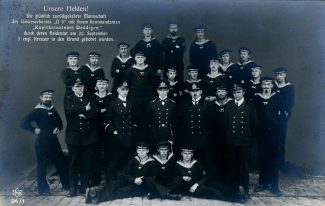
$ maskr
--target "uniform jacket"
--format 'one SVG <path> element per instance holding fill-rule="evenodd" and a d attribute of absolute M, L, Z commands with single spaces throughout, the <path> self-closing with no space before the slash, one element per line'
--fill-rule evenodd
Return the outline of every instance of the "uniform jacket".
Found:
<path fill-rule="evenodd" d="M 197 183 L 200 185 L 203 185 L 206 181 L 207 180 L 205 171 L 204 170 L 202 165 L 196 160 L 192 160 L 190 167 L 187 167 L 187 166 L 183 164 L 181 160 L 180 160 L 176 162 L 174 168 L 174 175 L 175 177 L 179 177 L 188 176 L 192 178 L 191 182 L 194 184 Z"/>
<path fill-rule="evenodd" d="M 72 145 L 87 145 L 95 143 L 97 140 L 96 124 L 95 121 L 97 116 L 99 112 L 95 101 L 93 96 L 84 95 L 80 98 L 73 94 L 73 95 L 69 96 L 65 96 L 64 102 L 64 106 L 66 117 L 67 122 L 66 137 L 66 143 Z M 86 112 L 86 105 L 90 102 L 91 109 Z M 84 118 L 78 116 L 82 113 L 86 117 Z"/>
<path fill-rule="evenodd" d="M 82 68 L 84 71 L 84 80 L 85 88 L 84 93 L 88 95 L 93 95 L 95 92 L 96 91 L 95 88 L 97 80 L 97 78 L 105 78 L 105 74 L 103 69 L 102 68 L 98 66 L 95 70 L 91 70 L 89 64 L 86 64 L 82 66 Z"/>

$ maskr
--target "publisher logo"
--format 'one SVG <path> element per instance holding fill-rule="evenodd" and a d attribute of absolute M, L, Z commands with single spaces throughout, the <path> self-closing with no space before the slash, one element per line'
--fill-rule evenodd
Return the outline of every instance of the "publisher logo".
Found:
<path fill-rule="evenodd" d="M 24 199 L 22 197 L 23 194 L 22 193 L 23 191 L 17 187 L 18 188 L 16 188 L 12 190 L 12 194 L 13 198 L 10 199 L 10 203 L 13 204 L 24 204 Z"/>

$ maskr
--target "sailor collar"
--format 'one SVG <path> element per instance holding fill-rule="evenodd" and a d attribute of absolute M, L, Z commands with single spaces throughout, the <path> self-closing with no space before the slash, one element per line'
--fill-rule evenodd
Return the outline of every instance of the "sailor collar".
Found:
<path fill-rule="evenodd" d="M 139 163 L 140 165 L 144 165 L 149 162 L 154 161 L 154 159 L 149 156 L 149 158 L 145 161 L 141 163 L 141 161 L 139 157 L 137 156 L 135 156 L 135 158 Z"/>
<path fill-rule="evenodd" d="M 147 68 L 148 66 L 146 63 L 143 68 L 139 67 L 138 66 L 134 64 L 134 65 L 131 67 L 136 69 L 139 70 L 143 70 Z"/>
<path fill-rule="evenodd" d="M 195 44 L 200 45 L 202 45 L 210 41 L 209 39 L 206 39 L 204 42 L 200 43 L 196 41 L 195 40 Z"/>
<path fill-rule="evenodd" d="M 175 36 L 173 36 L 169 34 L 168 33 L 167 38 L 175 39 L 174 40 L 180 37 L 179 35 Z"/>
<path fill-rule="evenodd" d="M 163 165 L 167 163 L 174 155 L 173 153 L 170 153 L 169 156 L 168 156 L 166 161 L 162 161 L 157 154 L 153 155 L 153 158 L 161 164 Z"/>
<path fill-rule="evenodd" d="M 89 65 L 90 64 L 85 64 L 85 66 L 87 66 L 91 71 L 92 72 L 97 71 L 95 70 L 102 69 L 100 68 L 102 67 L 98 66 L 94 68 Z"/>
<path fill-rule="evenodd" d="M 219 105 L 217 106 L 222 106 L 226 104 L 230 101 L 234 99 L 231 98 L 228 98 L 224 104 L 222 105 L 217 101 L 215 101 L 215 104 Z"/>
<path fill-rule="evenodd" d="M 110 92 L 106 92 L 105 96 L 100 96 L 98 92 L 97 92 L 94 94 L 100 98 L 105 98 L 107 96 L 113 94 Z"/>
<path fill-rule="evenodd" d="M 258 80 L 260 81 L 256 83 L 252 80 L 249 81 L 254 85 L 260 84 L 261 83 L 260 80 Z"/>
<path fill-rule="evenodd" d="M 263 93 L 255 93 L 256 96 L 259 96 L 264 99 L 267 100 L 269 99 L 277 93 L 273 92 L 272 92 L 270 96 L 269 97 L 269 98 L 264 97 L 262 94 Z"/>
<path fill-rule="evenodd" d="M 274 82 L 278 88 L 282 88 L 287 86 L 290 85 L 292 84 L 289 82 L 288 82 L 282 86 L 281 86 L 276 82 L 278 81 L 274 81 Z"/>
<path fill-rule="evenodd" d="M 42 109 L 49 110 L 53 109 L 54 106 L 52 104 L 51 107 L 47 108 L 49 107 L 46 107 L 40 103 L 39 103 L 33 108 L 38 109 Z"/>
<path fill-rule="evenodd" d="M 195 163 L 197 163 L 197 160 L 194 159 L 194 161 L 193 159 L 190 165 L 190 166 L 185 165 L 181 160 L 177 161 L 176 163 L 183 167 L 188 169 L 192 168 Z"/>
<path fill-rule="evenodd" d="M 196 81 L 186 80 L 187 82 L 192 83 L 196 83 L 201 81 L 201 79 L 197 79 Z"/>
<path fill-rule="evenodd" d="M 119 59 L 122 63 L 126 63 L 128 60 L 132 58 L 130 55 L 124 60 L 122 59 L 120 55 L 117 55 L 116 58 Z"/>
<path fill-rule="evenodd" d="M 168 81 L 171 87 L 172 86 L 173 86 L 179 82 L 177 81 L 173 81 L 175 82 Z"/>
<path fill-rule="evenodd" d="M 213 79 L 217 78 L 224 75 L 225 74 L 219 73 L 218 74 L 218 75 L 214 77 L 213 78 L 209 72 L 207 75 L 207 76 Z"/>
<path fill-rule="evenodd" d="M 231 66 L 235 63 L 230 62 L 232 63 L 229 63 L 229 65 L 225 66 L 221 64 L 218 65 L 225 71 Z"/>
<path fill-rule="evenodd" d="M 248 61 L 247 62 L 243 64 L 240 62 L 238 62 L 238 65 L 243 66 L 249 63 L 253 62 L 255 61 L 250 60 Z"/>
<path fill-rule="evenodd" d="M 149 40 L 151 41 L 147 41 L 143 38 L 142 40 L 147 43 L 152 41 L 156 39 L 157 38 L 153 37 Z"/>
<path fill-rule="evenodd" d="M 69 69 L 73 71 L 78 71 L 81 67 L 78 66 L 76 70 L 71 68 L 72 67 L 67 66 L 69 67 L 66 67 L 66 69 Z"/>

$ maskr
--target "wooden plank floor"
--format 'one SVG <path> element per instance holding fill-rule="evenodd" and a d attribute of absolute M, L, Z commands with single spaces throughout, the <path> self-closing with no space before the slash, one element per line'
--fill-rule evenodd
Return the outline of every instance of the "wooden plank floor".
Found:
<path fill-rule="evenodd" d="M 250 176 L 250 189 L 251 199 L 244 205 L 255 206 L 255 205 L 262 206 L 280 206 L 284 205 L 301 206 L 325 206 L 325 177 L 317 177 L 309 176 L 302 178 L 288 176 L 281 174 L 280 177 L 280 188 L 284 195 L 283 197 L 275 197 L 269 192 L 254 193 L 253 188 L 257 185 L 258 175 L 253 172 Z M 16 205 L 33 206 L 77 206 L 84 205 L 84 196 L 79 196 L 72 198 L 65 197 L 66 192 L 64 192 L 57 176 L 53 176 L 49 177 L 50 186 L 52 195 L 48 196 L 39 196 L 37 192 L 36 173 L 33 171 L 20 181 L 6 187 L 0 189 L 0 206 Z M 134 197 L 136 198 L 127 198 L 101 203 L 100 206 L 203 206 L 211 206 L 215 205 L 222 206 L 230 206 L 241 205 L 239 204 L 214 200 L 200 199 L 189 197 L 183 197 L 181 201 L 163 200 L 156 199 L 154 200 L 149 200 L 145 198 Z M 21 190 L 21 196 L 14 197 L 12 190 L 17 189 Z"/>

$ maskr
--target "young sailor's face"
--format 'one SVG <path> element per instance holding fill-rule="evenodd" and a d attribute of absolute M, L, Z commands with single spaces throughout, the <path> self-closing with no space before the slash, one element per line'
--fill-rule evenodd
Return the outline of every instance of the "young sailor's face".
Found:
<path fill-rule="evenodd" d="M 253 78 L 257 78 L 261 76 L 261 69 L 259 68 L 253 68 L 251 74 Z"/>
<path fill-rule="evenodd" d="M 198 72 L 196 71 L 190 71 L 189 74 L 190 79 L 196 80 L 198 76 Z"/>
<path fill-rule="evenodd" d="M 285 82 L 286 77 L 286 73 L 277 73 L 276 76 L 276 80 L 279 82 Z"/>
<path fill-rule="evenodd" d="M 193 153 L 191 152 L 182 152 L 181 155 L 183 160 L 186 161 L 191 161 L 193 157 Z"/>
<path fill-rule="evenodd" d="M 119 87 L 117 90 L 117 92 L 121 97 L 126 98 L 128 94 L 129 90 L 129 88 L 127 87 Z"/>
<path fill-rule="evenodd" d="M 151 37 L 152 35 L 152 29 L 150 28 L 144 28 L 143 31 L 144 36 L 147 37 Z"/>
<path fill-rule="evenodd" d="M 219 67 L 219 61 L 211 61 L 209 65 L 209 66 L 212 72 L 213 71 L 217 71 L 217 70 Z"/>
<path fill-rule="evenodd" d="M 196 32 L 196 35 L 198 39 L 204 39 L 205 37 L 205 32 L 202 30 L 200 30 Z"/>
<path fill-rule="evenodd" d="M 127 55 L 128 51 L 128 48 L 126 47 L 120 47 L 119 50 L 119 54 L 123 56 Z"/>
<path fill-rule="evenodd" d="M 101 92 L 102 92 L 107 90 L 109 85 L 107 84 L 109 83 L 105 82 L 100 81 L 96 83 L 96 87 L 100 93 Z"/>
<path fill-rule="evenodd" d="M 135 55 L 135 60 L 137 64 L 144 64 L 144 62 L 146 58 L 143 56 L 141 56 L 137 55 L 136 57 Z"/>
<path fill-rule="evenodd" d="M 72 91 L 73 90 L 75 94 L 79 96 L 83 94 L 84 90 L 84 85 L 75 85 L 72 87 Z"/>
<path fill-rule="evenodd" d="M 202 91 L 203 90 L 193 90 L 195 91 L 190 91 L 190 94 L 192 98 L 196 99 L 200 97 L 201 97 Z"/>
<path fill-rule="evenodd" d="M 136 151 L 138 156 L 141 158 L 144 158 L 148 156 L 149 149 L 139 149 L 139 147 Z"/>
<path fill-rule="evenodd" d="M 228 53 L 226 53 L 222 55 L 222 59 L 223 63 L 229 63 L 230 61 L 230 54 Z"/>
<path fill-rule="evenodd" d="M 168 71 L 167 74 L 168 79 L 170 80 L 174 80 L 176 76 L 176 72 L 172 71 Z"/>
<path fill-rule="evenodd" d="M 89 62 L 91 66 L 97 66 L 99 62 L 99 57 L 95 56 L 93 56 L 89 58 Z"/>
<path fill-rule="evenodd" d="M 158 151 L 158 153 L 160 156 L 167 157 L 169 150 L 168 148 L 159 148 Z"/>
<path fill-rule="evenodd" d="M 67 56 L 67 61 L 69 65 L 70 66 L 77 66 L 79 60 L 78 57 L 73 56 L 69 56 L 68 58 Z"/>
<path fill-rule="evenodd" d="M 247 51 L 244 51 L 240 52 L 240 59 L 243 61 L 248 61 L 250 57 L 249 53 Z"/>

